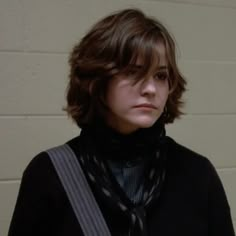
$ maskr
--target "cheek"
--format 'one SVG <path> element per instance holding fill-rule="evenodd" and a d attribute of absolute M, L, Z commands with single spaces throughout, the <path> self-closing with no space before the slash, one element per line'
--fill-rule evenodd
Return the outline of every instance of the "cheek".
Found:
<path fill-rule="evenodd" d="M 165 84 L 160 91 L 161 98 L 163 103 L 166 103 L 167 100 L 169 95 L 169 87 L 167 82 L 166 86 Z"/>
<path fill-rule="evenodd" d="M 111 86 L 110 85 L 110 89 L 109 87 L 108 90 L 106 98 L 106 103 L 108 107 L 111 111 L 113 111 L 117 109 L 119 109 L 119 104 L 123 102 L 121 101 L 122 97 L 122 94 L 119 93 L 117 89 Z"/>
<path fill-rule="evenodd" d="M 163 96 L 166 103 L 167 99 L 168 101 L 169 94 L 169 90 L 166 90 L 166 91 Z"/>
<path fill-rule="evenodd" d="M 114 100 L 115 94 L 115 89 L 114 82 L 112 81 L 110 81 L 107 86 L 107 91 L 105 95 L 105 98 L 107 106 L 110 108 Z"/>
<path fill-rule="evenodd" d="M 106 99 L 107 100 L 107 104 L 118 106 L 124 106 L 125 103 L 126 105 L 128 100 L 129 101 L 133 95 L 132 95 L 133 93 L 129 86 L 127 86 L 124 82 L 122 83 L 115 83 L 115 80 L 112 84 L 111 82 L 110 85 L 108 87 Z"/>

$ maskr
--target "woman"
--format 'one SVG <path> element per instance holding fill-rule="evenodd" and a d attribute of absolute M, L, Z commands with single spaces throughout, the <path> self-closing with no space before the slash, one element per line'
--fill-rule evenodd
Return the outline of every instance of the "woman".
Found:
<path fill-rule="evenodd" d="M 140 10 L 132 9 L 126 9 L 106 17 L 97 23 L 74 48 L 70 57 L 70 63 L 71 69 L 67 97 L 68 104 L 66 110 L 81 129 L 80 135 L 67 143 L 74 153 L 80 164 L 111 235 L 126 235 L 171 236 L 175 235 L 188 236 L 230 236 L 234 235 L 229 205 L 223 187 L 215 169 L 208 159 L 178 144 L 172 139 L 165 135 L 165 124 L 171 123 L 181 115 L 182 95 L 185 90 L 186 83 L 177 66 L 175 56 L 175 43 L 165 27 L 155 19 L 145 16 Z M 48 152 L 42 152 L 34 158 L 25 170 L 9 232 L 9 236 L 22 235 L 53 235 L 62 236 L 85 235 L 81 227 L 82 222 L 78 221 L 65 191 L 49 156 Z M 87 212 L 83 212 L 85 219 Z"/>

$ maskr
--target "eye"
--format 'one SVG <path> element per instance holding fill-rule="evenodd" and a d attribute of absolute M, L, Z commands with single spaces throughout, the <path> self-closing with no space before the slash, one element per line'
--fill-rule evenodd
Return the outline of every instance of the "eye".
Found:
<path fill-rule="evenodd" d="M 136 76 L 138 72 L 138 70 L 136 69 L 129 69 L 131 70 L 127 71 L 126 76 Z"/>
<path fill-rule="evenodd" d="M 170 78 L 169 77 L 169 76 L 167 72 L 158 72 L 155 74 L 155 78 L 159 80 L 164 81 Z"/>

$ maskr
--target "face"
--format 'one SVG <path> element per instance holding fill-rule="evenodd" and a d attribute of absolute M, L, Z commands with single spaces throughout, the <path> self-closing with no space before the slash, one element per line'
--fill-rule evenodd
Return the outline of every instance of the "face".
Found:
<path fill-rule="evenodd" d="M 165 46 L 161 44 L 156 47 L 159 55 L 159 64 L 157 68 L 151 70 L 147 75 L 140 79 L 135 78 L 135 74 L 140 68 L 143 65 L 138 61 L 134 67 L 134 71 L 129 74 L 123 75 L 125 74 L 119 75 L 109 81 L 106 100 L 109 110 L 106 118 L 109 126 L 121 133 L 128 134 L 140 128 L 147 128 L 152 126 L 158 119 L 161 115 L 163 111 L 169 94 L 169 90 L 167 62 L 165 54 Z"/>

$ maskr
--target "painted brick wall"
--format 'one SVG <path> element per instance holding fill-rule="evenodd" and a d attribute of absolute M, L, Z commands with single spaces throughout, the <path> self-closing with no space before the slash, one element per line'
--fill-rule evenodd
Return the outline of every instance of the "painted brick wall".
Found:
<path fill-rule="evenodd" d="M 235 226 L 236 224 L 236 152 L 234 147 L 236 138 L 236 45 L 236 1 L 206 1 L 170 1 L 144 0 L 140 1 L 130 0 L 41 0 L 0 0 L 0 135 L 0 236 L 6 236 L 16 199 L 22 173 L 28 162 L 39 152 L 47 148 L 60 144 L 77 135 L 79 131 L 61 110 L 65 102 L 64 97 L 68 71 L 67 61 L 68 53 L 73 45 L 97 19 L 115 10 L 130 6 L 138 7 L 162 20 L 175 36 L 179 46 L 179 64 L 188 81 L 188 91 L 185 95 L 186 105 L 184 118 L 167 128 L 168 134 L 173 137 L 179 142 L 208 157 L 217 168 L 225 187 L 231 207 Z"/>

